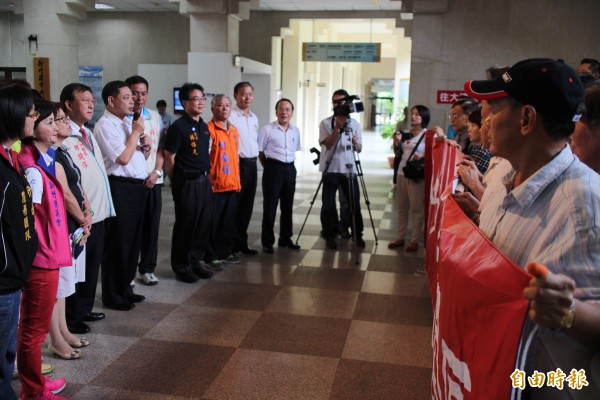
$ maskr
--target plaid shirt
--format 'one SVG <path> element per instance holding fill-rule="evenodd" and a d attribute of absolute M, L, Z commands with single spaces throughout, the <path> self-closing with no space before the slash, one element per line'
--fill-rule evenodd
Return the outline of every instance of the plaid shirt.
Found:
<path fill-rule="evenodd" d="M 468 155 L 472 157 L 477 167 L 482 174 L 485 174 L 488 168 L 490 162 L 491 156 L 490 152 L 481 145 L 477 145 L 472 147 Z"/>

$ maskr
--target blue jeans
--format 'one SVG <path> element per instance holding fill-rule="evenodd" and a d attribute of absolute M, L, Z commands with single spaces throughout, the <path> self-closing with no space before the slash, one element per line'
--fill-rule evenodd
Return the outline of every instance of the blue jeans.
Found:
<path fill-rule="evenodd" d="M 11 386 L 11 382 L 16 358 L 17 332 L 19 317 L 19 310 L 21 294 L 21 289 L 13 293 L 4 295 L 0 295 L 0 400 L 13 400 L 17 398 Z"/>

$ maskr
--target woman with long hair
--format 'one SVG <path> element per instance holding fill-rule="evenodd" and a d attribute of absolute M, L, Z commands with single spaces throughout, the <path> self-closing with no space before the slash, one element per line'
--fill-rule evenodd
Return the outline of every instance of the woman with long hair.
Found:
<path fill-rule="evenodd" d="M 52 103 L 45 100 L 36 99 L 34 103 L 39 116 L 34 125 L 33 136 L 23 138 L 19 160 L 25 169 L 25 173 L 30 184 L 35 213 L 35 229 L 38 234 L 38 245 L 36 254 L 26 282 L 23 289 L 18 335 L 17 360 L 21 385 L 21 399 L 65 399 L 54 394 L 63 389 L 66 383 L 63 379 L 53 380 L 51 387 L 41 373 L 41 347 L 48 333 L 58 285 L 59 268 L 71 265 L 71 253 L 68 234 L 66 213 L 62 186 L 56 177 L 56 169 L 53 146 L 56 142 L 57 130 L 54 120 Z"/>
<path fill-rule="evenodd" d="M 387 245 L 389 249 L 399 248 L 404 246 L 408 223 L 409 211 L 412 218 L 412 230 L 410 243 L 406 248 L 406 252 L 413 252 L 418 250 L 418 243 L 421 238 L 424 212 L 424 179 L 415 180 L 405 177 L 403 170 L 410 158 L 411 161 L 423 158 L 425 154 L 425 143 L 424 136 L 430 121 L 430 112 L 428 108 L 422 105 L 416 105 L 411 110 L 410 115 L 411 127 L 409 137 L 404 139 L 397 134 L 394 138 L 394 146 L 401 146 L 402 156 L 398 169 L 397 188 L 398 214 L 398 238 Z M 418 144 L 416 150 L 413 155 L 413 151 Z"/>

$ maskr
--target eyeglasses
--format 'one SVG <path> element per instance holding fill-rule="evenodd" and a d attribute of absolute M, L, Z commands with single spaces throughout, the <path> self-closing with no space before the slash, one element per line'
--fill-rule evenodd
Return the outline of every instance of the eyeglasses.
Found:
<path fill-rule="evenodd" d="M 201 102 L 205 102 L 207 101 L 207 97 L 197 97 L 197 96 L 192 98 L 186 99 L 185 100 L 190 101 L 197 102 L 195 103 Z"/>
<path fill-rule="evenodd" d="M 41 114 L 37 111 L 32 111 L 26 116 L 30 118 L 32 118 L 36 122 L 40 115 Z"/>
<path fill-rule="evenodd" d="M 65 115 L 59 118 L 55 118 L 54 122 L 59 122 L 59 121 L 66 124 L 69 123 L 70 119 L 68 116 Z"/>
<path fill-rule="evenodd" d="M 451 114 L 448 116 L 451 121 L 455 120 L 455 119 L 463 116 L 466 114 L 460 114 L 462 115 L 456 114 Z"/>

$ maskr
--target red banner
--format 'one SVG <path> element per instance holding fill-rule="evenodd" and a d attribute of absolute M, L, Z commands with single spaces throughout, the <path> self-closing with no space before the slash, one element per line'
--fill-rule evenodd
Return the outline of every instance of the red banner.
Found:
<path fill-rule="evenodd" d="M 467 218 L 455 201 L 449 196 L 455 168 L 456 150 L 445 144 L 429 140 L 426 152 L 431 155 L 426 172 L 426 185 L 431 189 L 427 199 L 428 219 L 426 263 L 434 314 L 434 324 L 432 336 L 433 356 L 432 399 L 509 399 L 511 388 L 510 376 L 513 371 L 519 339 L 528 304 L 523 295 L 523 288 L 527 286 L 531 277 L 496 248 L 471 220 Z"/>

